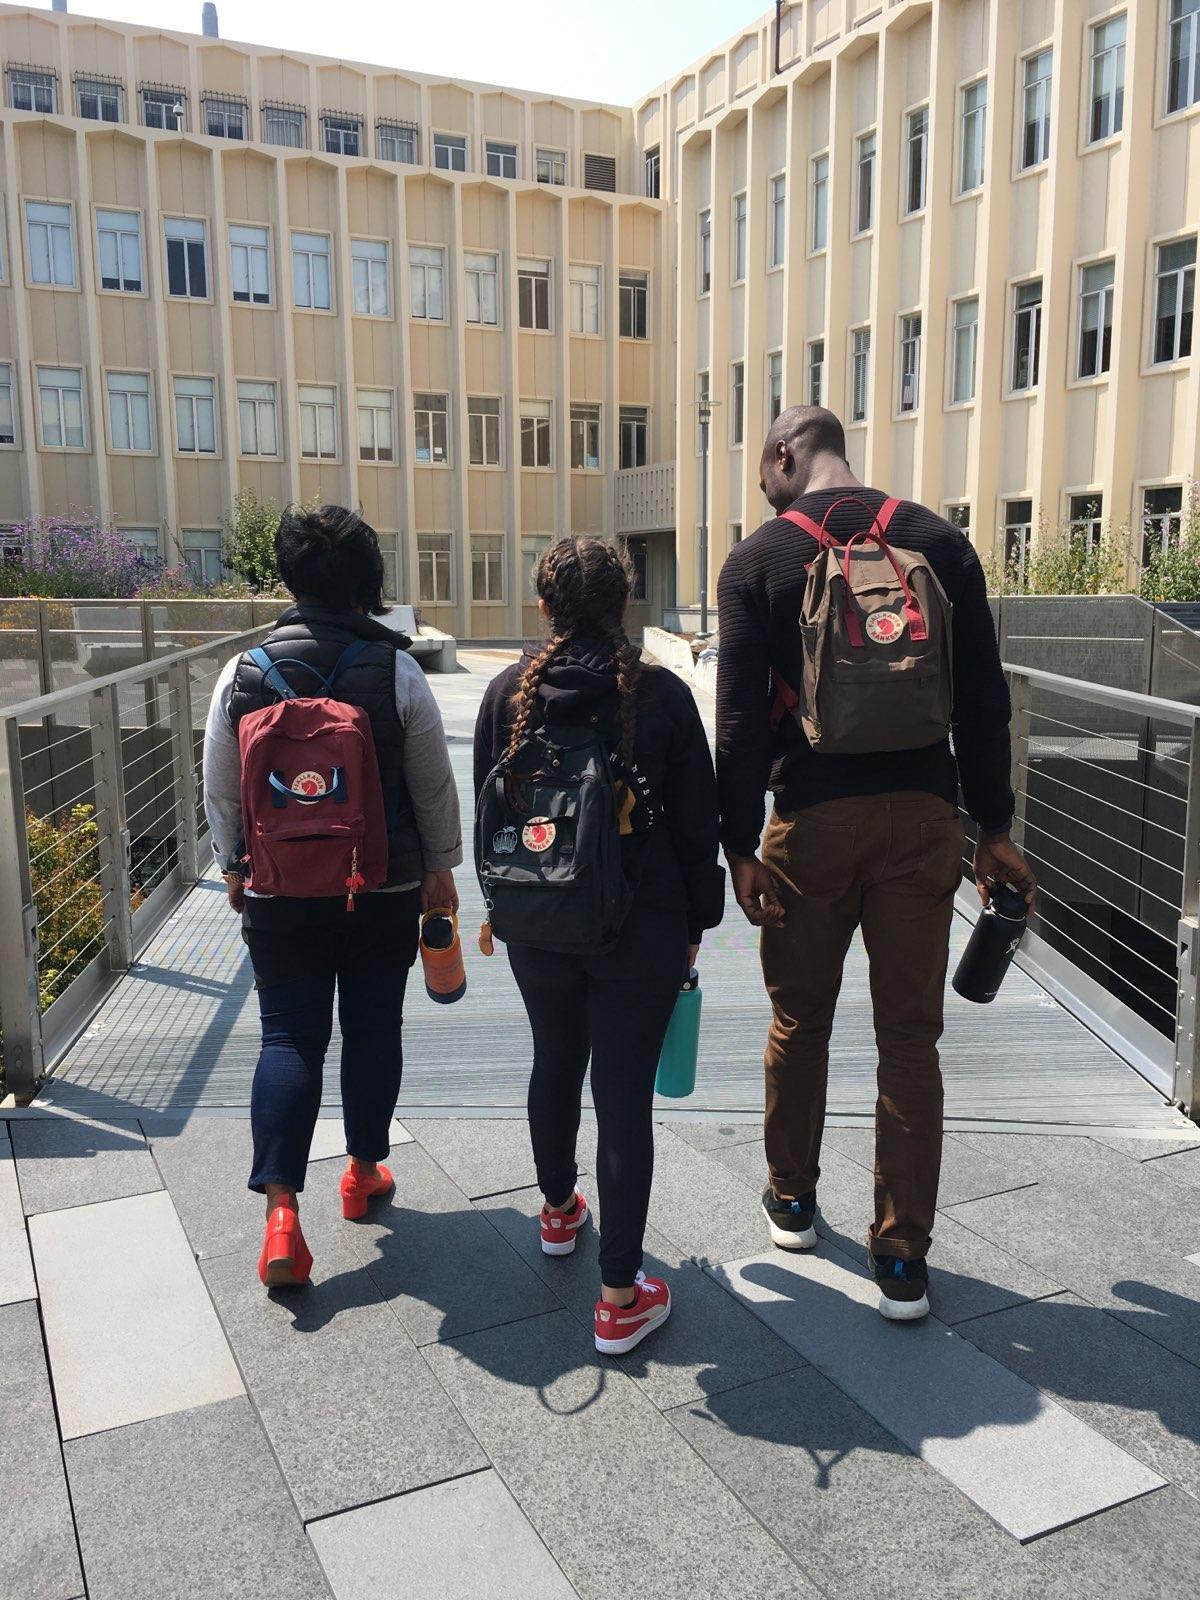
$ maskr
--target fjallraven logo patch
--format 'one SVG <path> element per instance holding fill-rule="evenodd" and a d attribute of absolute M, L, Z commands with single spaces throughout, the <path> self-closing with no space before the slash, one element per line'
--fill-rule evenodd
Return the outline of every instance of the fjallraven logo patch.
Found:
<path fill-rule="evenodd" d="M 866 633 L 873 643 L 888 644 L 896 641 L 904 631 L 905 623 L 903 617 L 889 611 L 877 611 L 867 617 L 865 625 Z"/>
<path fill-rule="evenodd" d="M 533 818 L 524 827 L 522 833 L 522 843 L 527 850 L 533 853 L 543 853 L 553 845 L 556 835 L 556 825 L 548 818 Z"/>
<path fill-rule="evenodd" d="M 291 783 L 291 791 L 304 803 L 314 803 L 326 794 L 327 786 L 323 777 L 316 771 L 303 771 Z"/>
<path fill-rule="evenodd" d="M 515 853 L 518 843 L 518 835 L 515 827 L 508 826 L 501 829 L 494 834 L 492 842 L 493 852 L 499 855 L 510 855 Z"/>

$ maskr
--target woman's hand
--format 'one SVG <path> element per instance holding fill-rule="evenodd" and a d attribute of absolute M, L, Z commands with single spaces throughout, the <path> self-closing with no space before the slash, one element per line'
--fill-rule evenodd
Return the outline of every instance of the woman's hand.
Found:
<path fill-rule="evenodd" d="M 245 903 L 244 880 L 239 876 L 232 873 L 222 874 L 226 886 L 229 905 L 231 909 L 239 914 L 243 912 Z"/>
<path fill-rule="evenodd" d="M 701 946 L 698 941 L 697 943 L 688 945 L 688 964 L 689 972 L 696 967 L 697 959 Z"/>
<path fill-rule="evenodd" d="M 424 873 L 420 887 L 420 900 L 422 913 L 437 909 L 445 909 L 457 914 L 459 907 L 459 898 L 455 883 L 453 872 L 449 871 Z"/>

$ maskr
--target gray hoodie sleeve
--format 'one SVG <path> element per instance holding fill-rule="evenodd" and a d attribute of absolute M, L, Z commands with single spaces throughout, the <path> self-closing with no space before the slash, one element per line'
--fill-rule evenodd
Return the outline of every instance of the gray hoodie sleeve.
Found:
<path fill-rule="evenodd" d="M 224 868 L 242 832 L 240 793 L 240 758 L 238 738 L 229 719 L 230 698 L 234 676 L 240 657 L 235 657 L 224 665 L 215 685 L 206 724 L 203 751 L 203 804 L 210 832 L 213 855 L 218 865 Z"/>
<path fill-rule="evenodd" d="M 450 870 L 463 861 L 459 800 L 441 715 L 424 673 L 411 655 L 399 650 L 396 657 L 395 684 L 397 711 L 404 730 L 404 775 L 419 833 L 425 870 L 429 872 Z"/>

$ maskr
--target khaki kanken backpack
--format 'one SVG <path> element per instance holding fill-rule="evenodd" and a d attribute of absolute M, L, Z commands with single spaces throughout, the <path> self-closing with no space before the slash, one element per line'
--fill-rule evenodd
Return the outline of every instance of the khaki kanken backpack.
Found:
<path fill-rule="evenodd" d="M 776 674 L 775 725 L 789 712 L 796 717 L 814 751 L 833 754 L 881 753 L 919 748 L 942 741 L 949 732 L 952 701 L 951 652 L 952 608 L 939 581 L 923 554 L 891 547 L 885 531 L 901 502 L 890 498 L 876 513 L 856 495 L 834 501 L 820 526 L 799 511 L 782 514 L 814 538 L 820 548 L 809 570 L 800 620 L 803 648 L 803 683 L 799 694 Z M 831 513 L 849 500 L 861 503 L 872 517 L 871 526 L 840 544 L 826 529 Z"/>

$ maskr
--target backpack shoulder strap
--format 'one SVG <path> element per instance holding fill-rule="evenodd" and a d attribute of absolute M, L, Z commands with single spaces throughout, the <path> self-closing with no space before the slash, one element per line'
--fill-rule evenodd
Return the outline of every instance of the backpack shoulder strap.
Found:
<path fill-rule="evenodd" d="M 885 501 L 875 516 L 875 525 L 881 534 L 885 534 L 896 512 L 903 503 L 899 498 L 891 497 Z"/>
<path fill-rule="evenodd" d="M 298 694 L 287 681 L 280 670 L 283 658 L 277 663 L 262 646 L 253 648 L 246 652 L 246 656 L 262 673 L 263 688 L 270 690 L 283 700 L 295 698 Z M 306 663 L 291 663 L 301 665 Z"/>
<path fill-rule="evenodd" d="M 825 546 L 830 543 L 830 537 L 823 527 L 804 513 L 790 509 L 781 513 L 781 518 L 791 522 L 816 540 L 820 545 Z"/>
<path fill-rule="evenodd" d="M 327 692 L 332 690 L 334 684 L 341 674 L 356 662 L 368 647 L 370 641 L 361 638 L 354 640 L 345 647 L 325 681 Z"/>

